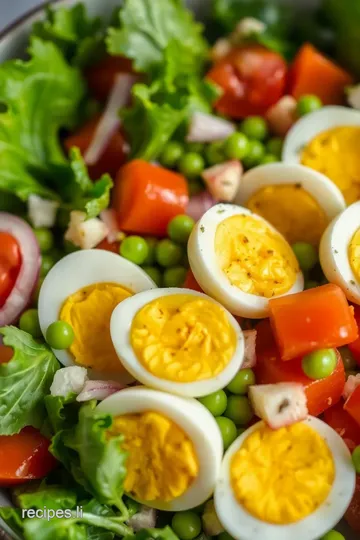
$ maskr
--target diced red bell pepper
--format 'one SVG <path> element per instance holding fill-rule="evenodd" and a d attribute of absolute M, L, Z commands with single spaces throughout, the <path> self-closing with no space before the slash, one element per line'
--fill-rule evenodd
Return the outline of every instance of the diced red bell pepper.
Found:
<path fill-rule="evenodd" d="M 340 355 L 337 350 L 338 363 L 335 370 L 329 377 L 318 380 L 312 380 L 305 375 L 302 369 L 302 358 L 300 357 L 295 359 L 291 362 L 283 362 L 273 334 L 269 320 L 265 319 L 256 326 L 257 333 L 256 348 L 257 363 L 254 369 L 256 376 L 256 380 L 258 384 L 269 384 L 281 382 L 294 382 L 301 383 L 304 387 L 307 398 L 308 411 L 310 415 L 317 416 L 321 414 L 328 408 L 335 404 L 340 400 L 345 383 L 345 373 L 343 363 Z"/>
<path fill-rule="evenodd" d="M 348 344 L 348 346 L 355 360 L 360 367 L 360 334 L 359 337 L 353 342 Z M 354 310 L 354 315 L 358 328 L 359 331 L 360 327 L 360 306 L 353 306 Z"/>
<path fill-rule="evenodd" d="M 358 337 L 358 330 L 353 313 L 353 308 L 349 306 L 345 294 L 336 284 L 328 284 L 323 286 L 294 294 L 271 299 L 269 303 L 271 324 L 280 350 L 282 360 L 287 361 L 319 349 L 339 347 L 350 343 Z"/>
<path fill-rule="evenodd" d="M 344 401 L 340 400 L 337 404 L 331 407 L 324 412 L 324 421 L 331 427 L 341 436 L 351 452 L 353 451 L 356 446 L 360 445 L 360 429 L 358 425 L 344 408 Z"/>
<path fill-rule="evenodd" d="M 87 81 L 91 92 L 94 96 L 94 97 L 100 101 L 106 101 L 113 87 L 116 76 L 120 73 L 133 73 L 132 64 L 131 60 L 124 57 L 107 55 L 98 63 L 86 70 L 85 75 Z"/>
<path fill-rule="evenodd" d="M 355 389 L 350 395 L 349 397 L 346 401 L 344 406 L 344 410 L 348 412 L 351 417 L 356 421 L 358 425 L 360 431 L 360 386 L 359 386 L 355 388 Z"/>

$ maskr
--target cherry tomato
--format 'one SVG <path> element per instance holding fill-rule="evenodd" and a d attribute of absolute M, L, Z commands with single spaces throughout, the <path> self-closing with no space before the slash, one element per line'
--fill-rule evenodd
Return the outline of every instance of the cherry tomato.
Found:
<path fill-rule="evenodd" d="M 285 60 L 278 54 L 258 45 L 243 47 L 237 47 L 212 67 L 207 77 L 221 87 L 224 92 L 214 107 L 221 113 L 234 118 L 242 118 L 253 115 L 264 115 L 268 108 L 273 105 L 284 95 L 287 75 L 287 66 Z"/>
<path fill-rule="evenodd" d="M 344 440 L 350 451 L 353 451 L 356 446 L 360 445 L 360 430 L 358 425 L 355 421 L 344 409 L 344 401 L 342 400 L 335 405 L 324 411 L 324 421 L 336 431 Z"/>
<path fill-rule="evenodd" d="M 359 337 L 353 342 L 348 344 L 348 346 L 355 360 L 360 367 L 360 334 Z M 353 306 L 354 310 L 354 317 L 358 328 L 360 333 L 360 306 Z"/>
<path fill-rule="evenodd" d="M 89 87 L 94 97 L 100 101 L 106 101 L 107 98 L 113 86 L 117 74 L 122 73 L 133 73 L 131 60 L 123 57 L 106 56 L 103 60 L 90 68 L 85 74 Z"/>
<path fill-rule="evenodd" d="M 21 253 L 19 245 L 16 239 L 7 232 L 0 232 L 0 307 L 2 307 L 14 286 L 21 267 Z"/>
<path fill-rule="evenodd" d="M 1 345 L 0 348 L 0 365 L 6 363 L 7 363 L 12 359 L 14 352 L 12 348 L 4 345 Z"/>

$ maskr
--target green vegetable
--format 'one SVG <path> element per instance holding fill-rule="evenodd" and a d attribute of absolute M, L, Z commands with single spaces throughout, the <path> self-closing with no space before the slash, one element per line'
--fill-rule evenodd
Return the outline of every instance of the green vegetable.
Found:
<path fill-rule="evenodd" d="M 302 242 L 298 242 L 294 244 L 293 243 L 292 248 L 298 261 L 300 267 L 302 271 L 307 271 L 311 270 L 315 266 L 318 261 L 318 253 L 314 246 L 308 243 Z"/>
<path fill-rule="evenodd" d="M 133 60 L 136 70 L 142 72 L 152 72 L 164 63 L 166 49 L 171 42 L 176 40 L 178 44 L 186 43 L 186 61 L 191 65 L 193 70 L 200 71 L 207 55 L 207 44 L 202 36 L 203 26 L 194 20 L 192 13 L 185 8 L 178 0 L 135 0 L 125 0 L 124 5 L 119 11 L 120 28 L 110 28 L 107 39 L 107 48 L 109 53 L 113 55 L 125 56 Z M 175 57 L 179 61 L 182 53 L 178 53 Z"/>
<path fill-rule="evenodd" d="M 275 155 L 269 154 L 267 154 L 261 159 L 260 164 L 261 165 L 262 165 L 279 162 L 279 158 Z"/>
<path fill-rule="evenodd" d="M 164 273 L 163 279 L 165 287 L 182 287 L 185 281 L 187 273 L 187 269 L 183 267 L 179 266 L 177 267 L 167 268 Z"/>
<path fill-rule="evenodd" d="M 164 239 L 159 242 L 156 247 L 156 255 L 157 263 L 161 266 L 166 268 L 178 265 L 182 258 L 183 252 L 180 246 L 176 244 L 170 240 Z"/>
<path fill-rule="evenodd" d="M 39 229 L 34 229 L 34 233 L 36 237 L 39 244 L 40 249 L 42 253 L 45 253 L 49 251 L 53 248 L 54 244 L 54 237 L 52 233 L 49 229 L 43 228 L 37 228 Z"/>
<path fill-rule="evenodd" d="M 71 346 L 74 340 L 74 332 L 72 327 L 67 322 L 63 321 L 55 321 L 47 327 L 46 336 L 46 340 L 51 348 L 60 350 L 67 349 Z"/>
<path fill-rule="evenodd" d="M 151 266 L 143 266 L 143 269 L 155 283 L 158 287 L 162 287 L 162 274 L 159 268 Z"/>
<path fill-rule="evenodd" d="M 235 423 L 229 418 L 222 416 L 218 416 L 220 417 L 215 418 L 221 433 L 225 451 L 237 437 L 237 431 Z"/>
<path fill-rule="evenodd" d="M 127 236 L 122 242 L 120 246 L 120 254 L 125 258 L 138 265 L 145 263 L 149 253 L 149 248 L 147 243 L 145 239 L 139 236 Z"/>
<path fill-rule="evenodd" d="M 165 145 L 163 150 L 160 156 L 160 162 L 164 167 L 171 168 L 175 168 L 177 165 L 184 152 L 184 146 L 180 143 L 176 141 L 170 141 Z"/>
<path fill-rule="evenodd" d="M 14 348 L 14 354 L 10 362 L 0 365 L 0 435 L 11 435 L 17 433 L 24 427 L 29 425 L 39 428 L 45 419 L 44 398 L 48 393 L 55 373 L 59 365 L 53 353 L 46 345 L 38 343 L 28 334 L 14 327 L 2 327 L 0 332 L 3 336 L 4 344 Z"/>
<path fill-rule="evenodd" d="M 308 354 L 303 357 L 302 362 L 302 368 L 305 374 L 310 378 L 316 380 L 325 378 L 331 375 L 336 368 L 337 360 L 336 352 L 332 349 L 321 349 Z"/>
<path fill-rule="evenodd" d="M 279 158 L 281 157 L 283 145 L 283 140 L 279 137 L 274 137 L 270 139 L 269 140 L 266 145 L 266 149 L 268 153 L 274 155 Z"/>
<path fill-rule="evenodd" d="M 71 489 L 56 485 L 54 486 L 48 486 L 43 483 L 34 491 L 15 492 L 17 497 L 17 501 L 21 508 L 26 509 L 31 508 L 44 509 L 44 507 L 54 509 L 72 509 L 77 504 L 77 497 L 75 492 Z"/>
<path fill-rule="evenodd" d="M 240 160 L 244 159 L 247 155 L 249 151 L 249 141 L 247 137 L 242 133 L 234 133 L 224 142 L 224 150 L 225 156 L 229 159 L 233 159 Z"/>
<path fill-rule="evenodd" d="M 334 530 L 331 530 L 323 536 L 322 536 L 320 540 L 345 540 L 345 537 L 340 533 Z"/>
<path fill-rule="evenodd" d="M 23 532 L 23 523 L 21 515 L 21 510 L 17 508 L 9 507 L 0 507 L 0 516 L 11 529 L 17 534 L 21 537 Z"/>
<path fill-rule="evenodd" d="M 297 114 L 301 117 L 320 109 L 322 107 L 322 103 L 320 99 L 315 95 L 305 95 L 300 97 L 297 104 Z"/>
<path fill-rule="evenodd" d="M 215 142 L 208 144 L 205 150 L 205 157 L 209 165 L 213 166 L 221 163 L 225 161 L 226 159 L 223 142 Z"/>
<path fill-rule="evenodd" d="M 240 370 L 226 388 L 230 393 L 242 395 L 247 393 L 249 386 L 256 384 L 255 375 L 253 370 L 245 368 Z"/>
<path fill-rule="evenodd" d="M 29 309 L 22 314 L 19 321 L 19 326 L 20 330 L 28 333 L 34 338 L 41 338 L 42 334 L 39 322 L 38 311 L 37 309 Z"/>
<path fill-rule="evenodd" d="M 44 254 L 41 257 L 40 277 L 44 278 L 55 264 L 56 262 L 54 258 L 51 254 Z"/>
<path fill-rule="evenodd" d="M 218 540 L 233 540 L 233 537 L 226 532 L 225 531 L 221 533 L 217 536 Z"/>
<path fill-rule="evenodd" d="M 357 446 L 354 450 L 352 454 L 352 460 L 357 474 L 360 474 L 360 446 Z"/>
<path fill-rule="evenodd" d="M 127 540 L 148 540 L 152 539 L 157 540 L 178 540 L 178 538 L 171 528 L 168 526 L 166 526 L 162 529 L 142 529 L 133 536 L 124 538 Z"/>
<path fill-rule="evenodd" d="M 170 239 L 177 243 L 186 244 L 188 240 L 193 228 L 195 224 L 194 219 L 189 216 L 185 215 L 178 215 L 169 222 L 168 229 L 168 234 Z"/>
<path fill-rule="evenodd" d="M 253 116 L 247 118 L 241 123 L 240 128 L 243 133 L 250 139 L 258 140 L 262 141 L 267 138 L 268 133 L 268 129 L 267 124 L 264 118 L 260 116 Z"/>
<path fill-rule="evenodd" d="M 224 413 L 227 406 L 227 398 L 226 393 L 222 390 L 218 391 L 203 397 L 198 398 L 199 402 L 203 404 L 211 413 L 214 416 L 220 416 Z"/>
<path fill-rule="evenodd" d="M 338 349 L 341 355 L 342 360 L 346 371 L 356 370 L 357 368 L 357 363 L 348 347 L 344 346 L 345 347 L 341 347 Z"/>
<path fill-rule="evenodd" d="M 148 254 L 143 264 L 147 266 L 150 266 L 154 264 L 156 259 L 155 254 L 155 250 L 158 239 L 154 237 L 147 237 L 145 238 L 148 248 Z"/>
<path fill-rule="evenodd" d="M 67 397 L 59 396 L 47 395 L 44 400 L 44 402 L 51 428 L 54 433 L 64 429 L 68 429 L 76 425 L 78 421 L 78 416 L 80 404 L 76 400 L 76 394 L 69 394 Z"/>
<path fill-rule="evenodd" d="M 259 141 L 255 140 L 250 140 L 249 143 L 248 152 L 243 161 L 244 166 L 248 169 L 259 165 L 261 161 L 265 155 L 265 148 L 263 144 Z"/>
<path fill-rule="evenodd" d="M 247 425 L 253 417 L 253 411 L 250 404 L 249 400 L 244 396 L 232 395 L 228 397 L 227 407 L 224 414 L 226 417 L 231 419 L 236 425 Z"/>
<path fill-rule="evenodd" d="M 182 512 L 178 512 L 173 516 L 171 524 L 174 531 L 177 536 L 182 540 L 193 540 L 200 534 L 202 526 L 200 517 L 195 512 L 189 511 L 184 511 Z"/>
<path fill-rule="evenodd" d="M 190 179 L 194 179 L 200 175 L 203 171 L 205 167 L 205 162 L 203 157 L 199 154 L 193 152 L 191 153 L 187 153 L 183 155 L 179 161 L 178 166 L 180 172 L 185 176 Z"/>
<path fill-rule="evenodd" d="M 203 153 L 205 149 L 205 143 L 195 142 L 190 142 L 186 144 L 186 151 L 189 152 L 193 152 L 201 154 L 203 154 Z"/>

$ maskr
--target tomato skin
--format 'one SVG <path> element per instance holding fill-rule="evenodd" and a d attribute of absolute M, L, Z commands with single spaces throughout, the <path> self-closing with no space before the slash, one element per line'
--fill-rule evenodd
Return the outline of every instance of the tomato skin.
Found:
<path fill-rule="evenodd" d="M 359 386 L 355 388 L 355 389 L 350 395 L 346 401 L 344 406 L 344 410 L 348 412 L 358 425 L 358 429 L 360 430 L 360 386 Z"/>
<path fill-rule="evenodd" d="M 116 75 L 120 73 L 133 73 L 131 61 L 127 58 L 108 55 L 98 63 L 87 70 L 85 74 L 90 90 L 94 97 L 100 101 L 106 101 L 114 84 Z"/>
<path fill-rule="evenodd" d="M 58 463 L 48 450 L 50 443 L 38 430 L 32 427 L 26 427 L 18 434 L 10 436 L 0 436 L 0 487 L 6 487 L 23 483 L 30 480 L 40 479 L 46 476 Z"/>
<path fill-rule="evenodd" d="M 112 252 L 116 254 L 119 254 L 120 247 L 120 243 L 118 242 L 114 242 L 110 243 L 107 239 L 104 239 L 103 241 L 99 243 L 96 247 L 96 249 L 100 249 Z"/>
<path fill-rule="evenodd" d="M 357 445 L 360 445 L 360 431 L 359 427 L 352 417 L 344 409 L 344 401 L 340 400 L 337 404 L 331 407 L 324 412 L 324 421 L 331 427 L 341 436 L 351 452 L 352 452 Z"/>
<path fill-rule="evenodd" d="M 12 348 L 4 345 L 0 345 L 0 365 L 6 363 L 7 363 L 12 359 L 14 352 Z"/>
<path fill-rule="evenodd" d="M 359 336 L 354 342 L 348 344 L 348 347 L 358 365 L 360 366 L 360 335 Z M 354 317 L 360 334 L 360 306 L 355 305 L 353 306 L 354 310 Z"/>
<path fill-rule="evenodd" d="M 223 89 L 223 94 L 215 105 L 217 111 L 228 116 L 241 119 L 253 115 L 262 115 L 284 95 L 286 86 L 287 68 L 285 60 L 278 54 L 259 45 L 248 46 L 235 48 L 212 67 L 207 77 Z"/>
<path fill-rule="evenodd" d="M 20 247 L 16 239 L 8 233 L 0 231 L 0 307 L 3 306 L 11 291 L 14 286 L 20 270 L 22 260 Z"/>

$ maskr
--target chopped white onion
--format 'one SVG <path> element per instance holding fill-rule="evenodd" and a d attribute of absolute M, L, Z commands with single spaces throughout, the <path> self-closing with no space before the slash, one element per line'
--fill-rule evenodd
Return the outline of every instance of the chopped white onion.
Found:
<path fill-rule="evenodd" d="M 209 168 L 203 171 L 202 176 L 203 179 L 209 192 L 215 201 L 228 202 L 232 202 L 234 199 L 239 189 L 241 179 L 243 172 L 243 167 L 240 161 L 232 160 Z"/>
<path fill-rule="evenodd" d="M 94 218 L 86 220 L 86 213 L 79 211 L 72 211 L 70 214 L 70 222 L 64 238 L 82 249 L 90 249 L 98 245 L 101 241 L 105 239 L 108 233 L 108 229 L 104 222 L 97 218 Z"/>
<path fill-rule="evenodd" d="M 51 395 L 56 396 L 61 396 L 65 397 L 71 393 L 79 394 L 82 390 L 87 380 L 88 380 L 87 369 L 83 367 L 79 366 L 70 366 L 63 368 L 59 369 L 55 374 L 51 385 L 50 390 Z"/>
<path fill-rule="evenodd" d="M 126 387 L 125 386 L 115 381 L 101 381 L 87 380 L 85 384 L 81 391 L 78 395 L 76 399 L 79 402 L 83 402 L 88 401 L 94 399 L 98 400 L 102 400 L 111 395 Z"/>
<path fill-rule="evenodd" d="M 196 142 L 203 143 L 223 140 L 236 131 L 235 125 L 226 120 L 213 115 L 211 115 L 199 112 L 195 112 L 191 119 L 189 130 L 186 140 L 189 142 Z"/>
<path fill-rule="evenodd" d="M 30 220 L 33 227 L 38 228 L 43 227 L 50 228 L 54 227 L 56 220 L 56 216 L 59 205 L 58 201 L 47 200 L 40 197 L 36 195 L 30 195 L 28 201 L 28 215 Z"/>
<path fill-rule="evenodd" d="M 343 394 L 342 394 L 345 400 L 347 400 L 357 387 L 360 386 L 360 375 L 359 373 L 355 375 L 349 375 L 346 382 L 343 390 Z"/>
<path fill-rule="evenodd" d="M 200 193 L 191 197 L 188 204 L 186 213 L 190 216 L 196 221 L 198 221 L 208 209 L 215 205 L 215 201 L 212 197 L 206 190 Z"/>
<path fill-rule="evenodd" d="M 251 330 L 247 330 L 243 332 L 244 337 L 245 341 L 245 345 L 244 360 L 242 365 L 242 369 L 253 368 L 256 364 L 256 342 L 257 332 L 256 328 Z"/>
<path fill-rule="evenodd" d="M 116 213 L 113 209 L 106 209 L 101 212 L 100 215 L 101 220 L 104 222 L 108 229 L 107 242 L 112 243 L 123 240 L 125 234 L 119 229 L 117 220 Z"/>
<path fill-rule="evenodd" d="M 127 522 L 128 525 L 136 532 L 137 532 L 143 529 L 155 528 L 156 524 L 157 513 L 155 509 L 142 505 L 138 513 L 132 516 Z"/>

